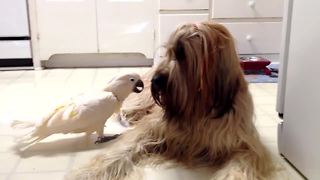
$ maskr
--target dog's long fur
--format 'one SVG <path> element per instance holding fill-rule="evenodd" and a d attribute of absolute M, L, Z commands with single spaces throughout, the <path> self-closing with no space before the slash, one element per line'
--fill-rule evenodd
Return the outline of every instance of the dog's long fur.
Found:
<path fill-rule="evenodd" d="M 166 46 L 167 54 L 164 61 L 152 70 L 153 83 L 145 88 L 145 93 L 131 98 L 128 108 L 123 107 L 123 113 L 136 122 L 135 128 L 122 135 L 113 145 L 97 156 L 87 165 L 70 173 L 66 179 L 105 179 L 110 180 L 137 179 L 139 168 L 151 164 L 155 165 L 168 162 L 189 168 L 207 167 L 212 173 L 212 179 L 270 179 L 273 175 L 276 168 L 268 151 L 261 142 L 253 121 L 254 112 L 252 98 L 249 92 L 247 83 L 241 70 L 231 34 L 221 25 L 209 22 L 205 22 L 198 24 L 186 24 L 178 28 L 171 36 Z M 146 78 L 152 79 L 149 73 Z"/>

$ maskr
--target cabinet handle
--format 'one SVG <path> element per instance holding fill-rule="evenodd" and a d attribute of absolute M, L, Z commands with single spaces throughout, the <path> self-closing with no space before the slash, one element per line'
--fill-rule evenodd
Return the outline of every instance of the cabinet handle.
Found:
<path fill-rule="evenodd" d="M 252 42 L 252 36 L 251 35 L 247 35 L 246 38 L 246 40 L 250 42 L 251 40 Z"/>
<path fill-rule="evenodd" d="M 248 6 L 252 8 L 254 8 L 256 4 L 257 3 L 253 0 L 251 0 L 248 2 Z"/>

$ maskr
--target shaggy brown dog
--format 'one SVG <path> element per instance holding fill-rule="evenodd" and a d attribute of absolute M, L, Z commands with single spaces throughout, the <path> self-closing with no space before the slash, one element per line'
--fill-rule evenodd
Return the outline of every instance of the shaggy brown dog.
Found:
<path fill-rule="evenodd" d="M 206 167 L 212 172 L 212 179 L 270 179 L 275 170 L 275 166 L 269 153 L 260 141 L 259 136 L 253 122 L 253 104 L 251 96 L 248 90 L 248 85 L 241 70 L 232 37 L 224 26 L 208 22 L 198 24 L 186 24 L 180 27 L 172 34 L 166 47 L 167 53 L 165 59 L 153 70 L 150 91 L 147 88 L 142 96 L 133 97 L 128 102 L 132 103 L 130 107 L 123 109 L 124 115 L 132 119 L 137 120 L 136 127 L 122 135 L 115 143 L 101 154 L 97 156 L 87 165 L 70 173 L 67 178 L 79 180 L 84 179 L 99 179 L 116 180 L 141 178 L 136 177 L 139 167 L 151 164 L 155 165 L 168 162 L 188 168 Z"/>

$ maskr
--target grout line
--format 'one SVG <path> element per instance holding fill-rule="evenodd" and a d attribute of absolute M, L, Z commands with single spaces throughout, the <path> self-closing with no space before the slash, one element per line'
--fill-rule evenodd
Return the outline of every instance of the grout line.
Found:
<path fill-rule="evenodd" d="M 4 175 L 6 177 L 3 179 L 8 180 L 10 179 L 8 179 L 10 175 L 11 174 L 5 173 L 0 173 L 0 175 Z"/>
<path fill-rule="evenodd" d="M 93 77 L 92 78 L 90 86 L 91 84 L 91 88 L 95 83 L 97 76 L 98 72 L 96 71 L 98 71 L 95 67 Z"/>
<path fill-rule="evenodd" d="M 47 75 L 52 71 L 48 69 L 45 69 L 40 71 L 44 71 L 44 73 L 42 77 L 44 79 L 49 76 Z"/>
<path fill-rule="evenodd" d="M 257 129 L 266 128 L 275 128 L 278 126 L 276 125 L 263 125 L 255 123 L 256 124 L 254 124 Z"/>
<path fill-rule="evenodd" d="M 15 172 L 21 161 L 21 160 L 20 156 L 19 158 L 10 172 L 6 179 L 6 180 L 10 180 L 15 173 Z"/>
<path fill-rule="evenodd" d="M 25 75 L 26 71 L 22 71 L 17 77 L 10 81 L 10 79 L 6 86 L 7 87 L 8 87 L 14 83 L 20 78 L 23 76 L 24 73 Z M 5 89 L 5 88 L 4 87 L 4 89 Z"/>
<path fill-rule="evenodd" d="M 22 73 L 15 78 L 13 78 L 15 79 L 10 81 L 9 79 L 7 84 L 6 82 L 6 85 L 0 88 L 0 91 L 5 91 L 6 89 L 7 88 L 15 83 L 18 79 L 22 77 L 22 75 L 27 71 L 22 71 L 24 72 L 20 72 Z"/>
<path fill-rule="evenodd" d="M 0 137 L 13 137 L 13 134 L 0 134 Z M 10 128 L 9 126 L 8 128 Z"/>
<path fill-rule="evenodd" d="M 71 170 L 74 164 L 76 155 L 78 153 L 73 153 L 70 157 L 66 170 L 66 172 L 72 171 Z"/>
<path fill-rule="evenodd" d="M 10 179 L 12 175 L 17 174 L 40 174 L 51 173 L 55 173 L 64 172 L 66 171 L 58 170 L 49 170 L 45 171 L 29 171 L 19 172 L 13 173 L 10 177 Z M 7 180 L 9 180 L 8 178 Z"/>
<path fill-rule="evenodd" d="M 8 180 L 10 179 L 8 179 L 10 175 L 11 174 L 0 174 L 1 175 L 7 176 L 3 179 Z"/>
<path fill-rule="evenodd" d="M 64 82 L 65 85 L 63 86 L 69 88 L 67 86 L 71 78 L 75 71 L 75 69 L 72 69 L 72 70 L 66 78 Z"/>

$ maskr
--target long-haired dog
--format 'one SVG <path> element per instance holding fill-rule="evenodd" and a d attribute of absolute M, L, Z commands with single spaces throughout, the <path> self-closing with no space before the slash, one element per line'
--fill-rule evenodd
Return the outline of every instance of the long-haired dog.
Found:
<path fill-rule="evenodd" d="M 204 22 L 197 24 L 186 24 L 179 27 L 171 36 L 166 46 L 167 52 L 164 60 L 152 70 L 152 75 L 148 75 L 144 78 L 151 80 L 150 86 L 146 86 L 144 94 L 132 98 L 128 102 L 123 114 L 129 118 L 136 119 L 135 128 L 126 132 L 101 154 L 97 156 L 87 165 L 72 172 L 65 177 L 71 179 L 104 179 L 108 180 L 141 179 L 136 177 L 140 168 L 146 165 L 156 165 L 169 162 L 187 168 L 206 168 L 212 172 L 212 179 L 270 179 L 276 170 L 270 154 L 261 142 L 253 121 L 253 101 L 248 89 L 248 85 L 240 67 L 233 39 L 227 29 L 221 25 L 209 22 Z"/>

